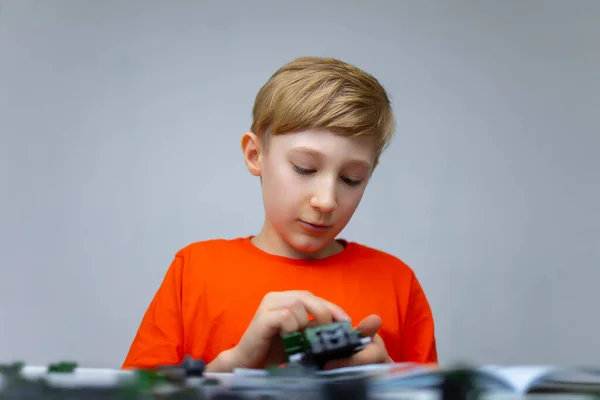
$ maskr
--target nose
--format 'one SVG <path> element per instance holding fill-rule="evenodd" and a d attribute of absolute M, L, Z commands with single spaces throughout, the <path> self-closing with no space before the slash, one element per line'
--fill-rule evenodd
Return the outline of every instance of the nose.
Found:
<path fill-rule="evenodd" d="M 316 188 L 314 193 L 310 201 L 310 205 L 314 208 L 319 210 L 320 212 L 327 213 L 333 212 L 337 207 L 335 188 L 335 184 L 331 182 L 321 182 Z"/>

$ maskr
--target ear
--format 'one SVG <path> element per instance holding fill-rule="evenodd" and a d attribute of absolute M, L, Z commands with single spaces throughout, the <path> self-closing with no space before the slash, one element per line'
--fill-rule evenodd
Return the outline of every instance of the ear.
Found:
<path fill-rule="evenodd" d="M 250 173 L 255 176 L 260 176 L 262 168 L 261 167 L 261 152 L 260 141 L 258 137 L 252 132 L 246 132 L 242 137 L 241 141 L 241 145 L 244 156 L 245 162 Z"/>

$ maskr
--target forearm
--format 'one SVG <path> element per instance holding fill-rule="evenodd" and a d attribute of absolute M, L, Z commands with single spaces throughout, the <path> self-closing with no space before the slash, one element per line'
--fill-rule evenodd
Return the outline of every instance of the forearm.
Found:
<path fill-rule="evenodd" d="M 227 350 L 222 352 L 211 362 L 206 366 L 205 371 L 209 373 L 215 373 L 232 372 L 237 366 L 231 350 Z"/>

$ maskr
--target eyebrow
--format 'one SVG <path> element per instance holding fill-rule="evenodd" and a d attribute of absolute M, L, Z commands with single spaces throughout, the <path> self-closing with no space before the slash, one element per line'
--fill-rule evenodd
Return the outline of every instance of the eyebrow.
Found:
<path fill-rule="evenodd" d="M 290 153 L 296 153 L 305 154 L 319 158 L 324 158 L 325 156 L 320 152 L 314 149 L 307 147 L 302 146 L 293 147 L 290 151 Z M 360 159 L 352 159 L 347 163 L 351 164 L 358 165 L 362 166 L 366 168 L 371 172 L 373 165 L 367 161 Z"/>

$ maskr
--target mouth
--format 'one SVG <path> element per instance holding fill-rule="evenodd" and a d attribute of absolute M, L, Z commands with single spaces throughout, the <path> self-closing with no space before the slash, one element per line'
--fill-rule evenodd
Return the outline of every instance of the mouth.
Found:
<path fill-rule="evenodd" d="M 300 222 L 302 226 L 306 229 L 310 231 L 317 232 L 324 232 L 332 228 L 332 225 L 327 225 L 319 223 L 312 223 L 301 220 Z"/>

